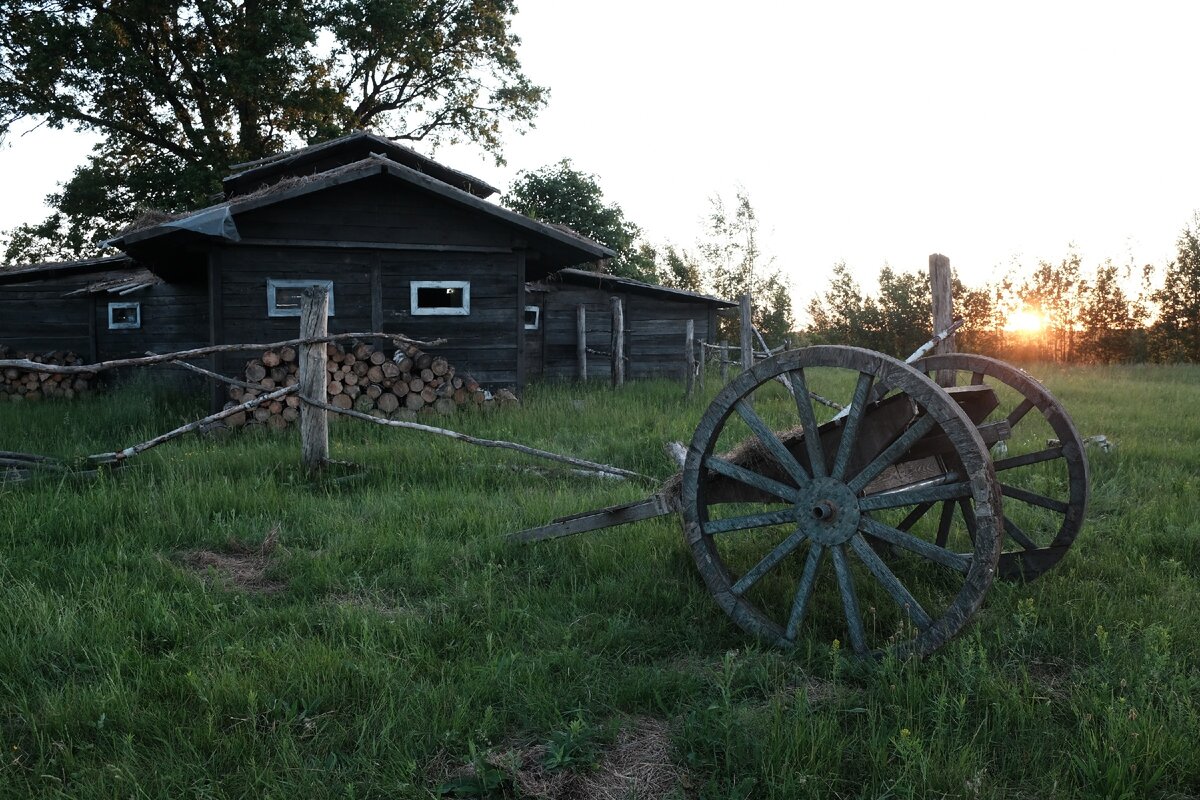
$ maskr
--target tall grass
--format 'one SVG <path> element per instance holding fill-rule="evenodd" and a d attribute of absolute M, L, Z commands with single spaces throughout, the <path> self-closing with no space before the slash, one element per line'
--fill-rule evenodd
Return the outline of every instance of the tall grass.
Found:
<path fill-rule="evenodd" d="M 807 638 L 793 655 L 763 650 L 728 622 L 702 587 L 673 517 L 535 546 L 511 544 L 505 535 L 561 515 L 639 498 L 654 487 L 524 470 L 540 464 L 519 456 L 350 422 L 333 425 L 333 457 L 360 465 L 338 471 L 348 479 L 312 483 L 301 478 L 295 434 L 183 439 L 142 456 L 132 469 L 83 482 L 48 478 L 0 492 L 0 797 L 428 797 L 439 788 L 433 763 L 458 764 L 518 739 L 558 741 L 579 720 L 607 732 L 631 715 L 663 718 L 671 726 L 676 760 L 689 776 L 679 793 L 703 797 L 1185 797 L 1200 794 L 1200 622 L 1200 415 L 1194 412 L 1200 369 L 1185 367 L 1036 368 L 1032 370 L 1066 403 L 1084 435 L 1104 433 L 1117 447 L 1092 454 L 1093 500 L 1088 525 L 1061 566 L 1032 585 L 997 584 L 968 632 L 924 662 L 855 662 L 832 640 Z M 535 386 L 519 408 L 453 418 L 456 429 L 609 462 L 664 479 L 673 471 L 661 443 L 690 437 L 707 400 L 684 400 L 678 384 L 641 383 L 624 389 Z M 136 388 L 88 401 L 0 407 L 0 448 L 78 456 L 128 445 L 202 413 L 199 402 Z M 273 594 L 246 592 L 185 568 L 179 553 L 261 544 L 273 527 L 281 538 L 266 573 L 286 588 Z"/>

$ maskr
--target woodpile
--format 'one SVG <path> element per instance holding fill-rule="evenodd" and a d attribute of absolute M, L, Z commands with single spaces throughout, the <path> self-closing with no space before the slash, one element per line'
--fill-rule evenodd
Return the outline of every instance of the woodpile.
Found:
<path fill-rule="evenodd" d="M 356 343 L 344 349 L 331 342 L 327 347 L 326 401 L 337 408 L 350 409 L 387 419 L 414 420 L 420 415 L 451 415 L 461 408 L 485 410 L 497 404 L 516 403 L 516 397 L 507 389 L 493 395 L 467 374 L 459 375 L 445 358 L 428 353 L 413 345 L 398 350 L 392 355 L 367 343 Z M 274 389 L 299 384 L 298 348 L 285 347 L 278 350 L 269 350 L 246 364 L 243 380 L 263 387 L 259 389 L 229 386 L 227 409 Z M 293 394 L 256 408 L 253 412 L 235 414 L 225 421 L 229 427 L 262 426 L 281 431 L 299 420 L 301 399 Z"/>
<path fill-rule="evenodd" d="M 0 400 L 20 401 L 36 401 L 48 398 L 72 398 L 96 388 L 95 373 L 86 373 L 74 375 L 54 374 L 10 368 L 0 368 Z M 56 351 L 40 355 L 18 352 L 0 344 L 0 359 L 17 359 L 24 358 L 38 363 L 70 366 L 81 365 L 86 363 L 77 353 L 66 351 Z"/>

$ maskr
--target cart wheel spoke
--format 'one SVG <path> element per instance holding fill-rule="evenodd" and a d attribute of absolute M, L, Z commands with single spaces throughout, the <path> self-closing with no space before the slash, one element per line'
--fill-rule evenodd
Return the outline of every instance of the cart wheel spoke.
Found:
<path fill-rule="evenodd" d="M 884 524 L 865 515 L 860 522 L 859 530 L 865 534 L 887 542 L 961 573 L 966 573 L 970 565 L 970 558 L 950 551 L 943 545 L 934 544 L 904 531 Z"/>
<path fill-rule="evenodd" d="M 984 381 L 984 373 L 976 371 L 972 373 L 971 385 L 982 385 Z"/>
<path fill-rule="evenodd" d="M 1002 495 L 1063 514 L 1068 513 L 1070 504 L 1013 486 L 1000 483 Z"/>
<path fill-rule="evenodd" d="M 864 655 L 867 651 L 866 637 L 852 576 L 845 555 L 844 546 L 840 545 L 831 548 L 831 552 L 852 648 L 856 654 Z"/>
<path fill-rule="evenodd" d="M 1018 543 L 1022 548 L 1028 551 L 1037 550 L 1039 546 L 1018 526 L 1010 520 L 1007 516 L 1004 520 L 1004 524 L 1006 535 L 1014 541 Z"/>
<path fill-rule="evenodd" d="M 735 407 L 737 412 L 784 470 L 791 476 L 798 486 L 802 486 L 811 481 L 809 474 L 790 452 L 783 443 L 758 415 L 748 403 L 741 401 Z"/>
<path fill-rule="evenodd" d="M 860 372 L 854 393 L 852 402 L 844 422 L 836 456 L 830 476 L 838 480 L 843 479 L 853 448 L 866 405 L 867 398 L 874 378 L 871 374 Z"/>
<path fill-rule="evenodd" d="M 915 508 L 896 526 L 899 531 L 907 531 L 921 519 L 922 519 L 927 512 L 933 508 L 934 503 L 922 503 Z"/>
<path fill-rule="evenodd" d="M 931 415 L 926 414 L 919 418 L 898 438 L 880 453 L 847 484 L 849 489 L 856 494 L 861 491 L 885 469 L 893 464 L 909 451 L 916 442 L 933 428 L 935 421 Z"/>
<path fill-rule="evenodd" d="M 1026 398 L 1006 417 L 1010 427 L 1014 429 L 1017 425 L 1034 406 L 1032 401 Z"/>
<path fill-rule="evenodd" d="M 911 593 L 871 548 L 859 534 L 850 539 L 850 545 L 859 558 L 916 626 L 920 630 L 925 631 L 932 623 L 930 616 Z"/>
<path fill-rule="evenodd" d="M 731 591 L 736 595 L 742 595 L 767 573 L 776 566 L 795 550 L 807 538 L 802 530 L 797 530 L 786 538 L 744 575 L 732 586 Z"/>
<path fill-rule="evenodd" d="M 971 485 L 967 481 L 954 483 L 920 487 L 878 493 L 863 497 L 859 504 L 862 511 L 881 510 L 944 500 L 963 498 L 971 496 Z"/>
<path fill-rule="evenodd" d="M 1003 471 L 1015 468 L 1053 460 L 1063 457 L 1063 448 L 1060 446 L 1006 458 L 995 462 L 994 467 L 997 472 Z"/>
<path fill-rule="evenodd" d="M 824 550 L 821 544 L 813 542 L 810 547 L 798 588 L 794 598 L 785 633 L 785 638 L 789 641 L 794 641 L 804 619 Z"/>
<path fill-rule="evenodd" d="M 802 369 L 789 372 L 791 390 L 794 396 L 804 434 L 804 439 L 812 474 L 816 477 L 826 477 L 825 457 L 813 408 L 805 375 Z"/>
<path fill-rule="evenodd" d="M 742 467 L 715 456 L 709 456 L 704 462 L 705 466 L 715 472 L 766 492 L 785 501 L 793 503 L 798 502 L 799 494 L 796 488 L 782 483 L 753 471 Z"/>
<path fill-rule="evenodd" d="M 709 521 L 704 524 L 702 529 L 704 534 L 710 536 L 717 534 L 740 530 L 763 527 L 779 524 L 795 522 L 798 514 L 794 506 L 777 511 L 737 516 L 720 520 Z"/>
<path fill-rule="evenodd" d="M 973 544 L 976 540 L 977 532 L 977 526 L 973 510 L 966 498 L 958 500 L 958 505 L 962 514 L 967 530 L 968 536 Z"/>
<path fill-rule="evenodd" d="M 938 547 L 946 548 L 952 523 L 955 504 L 949 501 L 943 501 L 939 520 L 938 529 L 935 542 Z"/>

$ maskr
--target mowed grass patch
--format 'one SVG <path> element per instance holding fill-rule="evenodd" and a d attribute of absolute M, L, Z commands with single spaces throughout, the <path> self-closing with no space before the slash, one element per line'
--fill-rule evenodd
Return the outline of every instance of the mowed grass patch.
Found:
<path fill-rule="evenodd" d="M 1200 794 L 1198 629 L 1200 417 L 1194 413 L 1200 370 L 1188 367 L 1030 368 L 1069 407 L 1083 435 L 1104 434 L 1117 445 L 1111 452 L 1092 451 L 1093 502 L 1088 525 L 1061 566 L 1032 585 L 996 584 L 969 632 L 924 662 L 855 662 L 832 640 L 806 639 L 794 655 L 763 650 L 728 621 L 705 592 L 673 516 L 529 547 L 511 543 L 505 535 L 559 516 L 641 498 L 655 486 L 576 477 L 517 454 L 353 422 L 332 425 L 333 456 L 352 463 L 317 483 L 301 477 L 295 433 L 181 439 L 138 458 L 132 469 L 79 482 L 49 478 L 0 492 L 0 795 L 16 797 L 430 797 L 440 790 L 519 793 L 520 780 L 449 784 L 449 775 L 480 774 L 512 752 L 554 756 L 578 789 L 603 772 L 635 729 L 667 731 L 679 797 L 1180 797 Z M 640 383 L 615 392 L 603 387 L 534 386 L 521 407 L 447 419 L 454 429 L 615 464 L 664 480 L 675 469 L 661 451 L 666 440 L 689 440 L 707 399 L 684 400 L 678 383 Z M 148 391 L 144 385 L 86 401 L 0 407 L 0 448 L 73 456 L 125 447 L 204 413 L 200 402 Z M 219 560 L 196 560 L 195 553 L 259 555 L 267 592 L 223 580 Z"/>

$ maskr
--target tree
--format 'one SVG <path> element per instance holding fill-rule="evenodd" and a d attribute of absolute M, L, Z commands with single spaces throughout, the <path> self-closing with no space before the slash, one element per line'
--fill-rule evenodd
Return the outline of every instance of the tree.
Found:
<path fill-rule="evenodd" d="M 686 251 L 678 250 L 673 246 L 668 246 L 664 253 L 662 263 L 659 267 L 657 277 L 659 283 L 663 286 L 697 292 L 704 292 L 704 276 L 700 265 Z"/>
<path fill-rule="evenodd" d="M 757 216 L 745 190 L 740 187 L 736 193 L 736 205 L 730 214 L 720 196 L 711 197 L 706 234 L 697 247 L 714 293 L 720 297 L 731 300 L 748 292 L 753 297 L 753 324 L 770 343 L 777 343 L 790 334 L 793 323 L 790 294 L 785 280 L 771 258 L 764 256 L 759 246 Z M 736 320 L 722 319 L 723 335 L 736 339 Z"/>
<path fill-rule="evenodd" d="M 1177 241 L 1177 258 L 1167 266 L 1163 287 L 1153 295 L 1159 310 L 1159 317 L 1151 332 L 1151 354 L 1156 361 L 1200 361 L 1200 212 L 1181 233 Z"/>
<path fill-rule="evenodd" d="M 1134 338 L 1138 325 L 1133 306 L 1119 283 L 1117 267 L 1109 261 L 1097 268 L 1096 275 L 1085 296 L 1080 313 L 1081 327 L 1078 354 L 1081 360 L 1099 363 L 1111 363 L 1132 360 L 1135 346 Z"/>
<path fill-rule="evenodd" d="M 1047 321 L 1045 345 L 1049 350 L 1045 353 L 1052 361 L 1071 362 L 1075 356 L 1075 341 L 1082 301 L 1087 291 L 1087 284 L 1081 274 L 1081 259 L 1077 253 L 1071 253 L 1057 264 L 1041 260 L 1030 278 L 1025 281 L 1017 293 L 1021 301 L 1029 307 L 1041 309 Z"/>
<path fill-rule="evenodd" d="M 655 263 L 656 253 L 652 247 L 641 240 L 641 229 L 626 218 L 620 206 L 615 203 L 606 203 L 596 176 L 576 169 L 570 159 L 562 160 L 534 171 L 521 171 L 502 201 L 508 208 L 543 222 L 561 224 L 614 250 L 617 254 L 608 266 L 608 271 L 617 276 L 652 282 L 656 279 Z"/>
<path fill-rule="evenodd" d="M 813 344 L 850 344 L 866 347 L 873 347 L 874 320 L 878 318 L 878 310 L 873 298 L 866 296 L 851 274 L 846 263 L 842 261 L 834 265 L 832 277 L 823 295 L 815 295 L 806 306 L 811 322 L 807 332 Z"/>
<path fill-rule="evenodd" d="M 371 129 L 396 139 L 431 142 L 467 140 L 500 158 L 501 124 L 527 125 L 545 101 L 547 91 L 524 76 L 515 49 L 520 40 L 510 32 L 515 0 L 139 0 L 8 0 L 0 10 L 0 140 L 20 121 L 96 131 L 105 137 L 60 193 L 49 196 L 56 213 L 39 225 L 26 225 L 11 234 L 6 259 L 55 248 L 80 253 L 92 249 L 95 236 L 131 219 L 146 204 L 173 211 L 196 207 L 219 189 L 219 178 L 230 164 L 259 158 L 293 144 L 322 141 L 355 129 Z"/>

